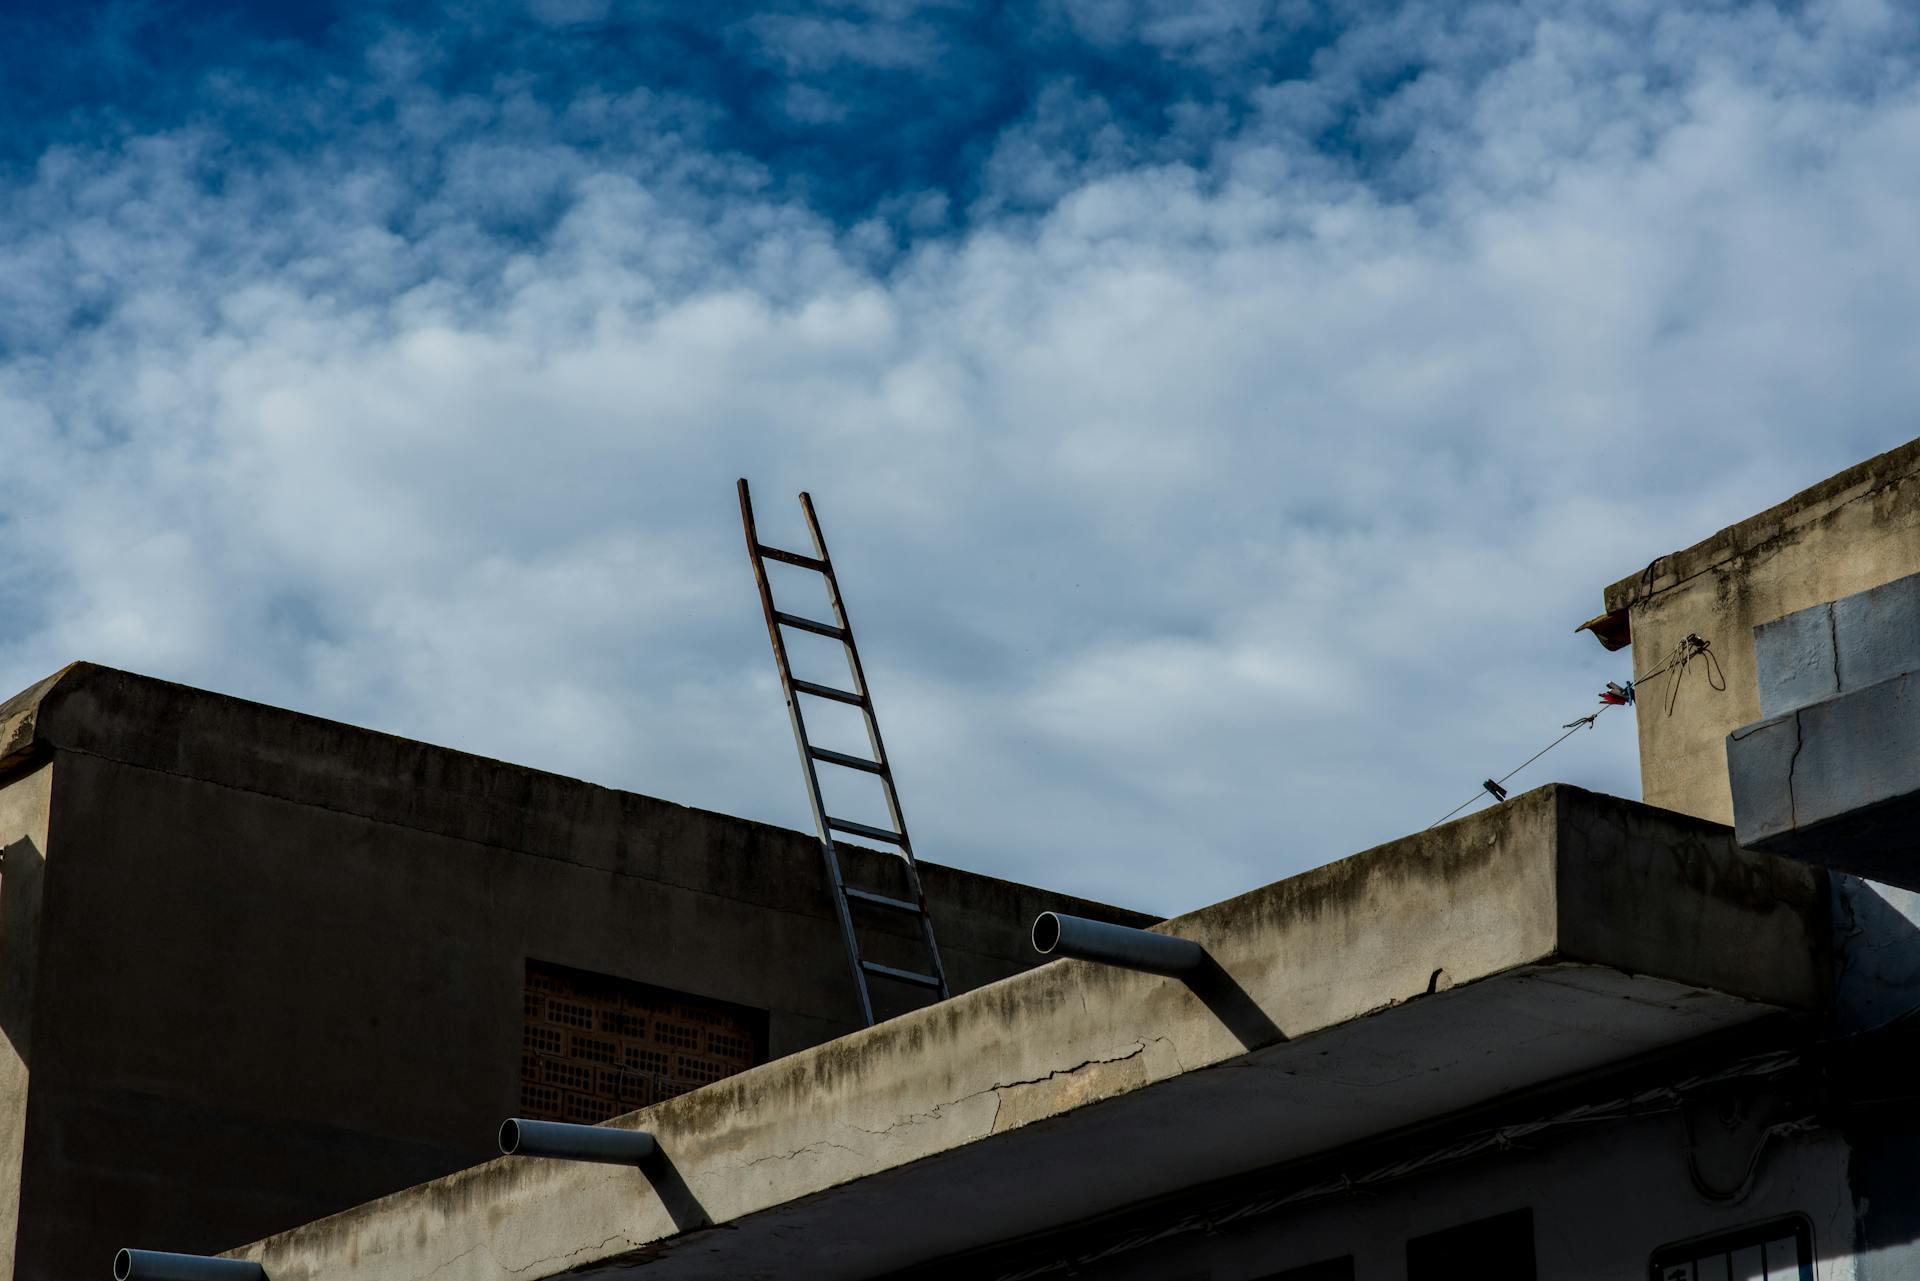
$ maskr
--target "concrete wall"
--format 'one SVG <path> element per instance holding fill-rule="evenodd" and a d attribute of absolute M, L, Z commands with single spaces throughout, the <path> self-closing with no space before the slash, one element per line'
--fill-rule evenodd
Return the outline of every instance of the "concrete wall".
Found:
<path fill-rule="evenodd" d="M 1840 694 L 1848 684 L 1883 674 L 1891 655 L 1876 644 L 1847 644 L 1841 629 L 1851 626 L 1896 637 L 1911 625 L 1910 593 L 1899 589 L 1857 598 L 1845 610 L 1826 606 L 1920 572 L 1920 440 L 1861 464 L 1610 586 L 1604 595 L 1608 611 L 1625 611 L 1630 621 L 1636 675 L 1652 671 L 1691 632 L 1709 641 L 1725 675 L 1726 691 L 1712 692 L 1698 661 L 1687 671 L 1669 716 L 1665 679 L 1644 685 L 1638 715 L 1643 795 L 1649 803 L 1731 824 L 1734 820 L 1726 738 L 1751 723 Z M 1920 895 L 1837 872 L 1830 878 L 1834 921 L 1834 1024 L 1842 1033 L 1878 1026 L 1920 1007 Z M 1851 1173 L 1853 1193 L 1872 1211 L 1863 1219 L 1859 1276 L 1920 1276 L 1920 1223 L 1905 1225 L 1912 1186 L 1920 1174 L 1920 1119 L 1872 1126 L 1870 1158 L 1859 1156 Z M 1833 864 L 1848 867 L 1846 852 L 1834 850 Z M 1783 773 L 1791 778 L 1800 762 L 1788 759 Z"/>
<path fill-rule="evenodd" d="M 1733 849 L 1725 828 L 1574 789 L 1549 786 L 1469 817 L 1203 909 L 1157 928 L 1201 944 L 1210 964 L 1185 980 L 1066 960 L 633 1113 L 620 1123 L 654 1135 L 661 1158 L 645 1170 L 507 1157 L 243 1248 L 278 1281 L 517 1281 L 646 1266 L 646 1275 L 688 1281 L 873 1277 L 1047 1231 L 1281 1163 L 1326 1159 L 1362 1143 L 1725 1035 L 1791 1028 L 1824 996 L 1825 877 L 1814 868 Z"/>
<path fill-rule="evenodd" d="M 524 963 L 532 957 L 765 1010 L 774 1056 L 832 1039 L 856 1026 L 851 983 L 812 837 L 84 665 L 0 709 L 0 737 L 19 776 L 0 788 L 0 836 L 48 852 L 38 982 L 29 1004 L 36 1037 L 20 1172 L 19 1277 L 83 1276 L 103 1271 L 115 1245 L 200 1252 L 221 1249 L 473 1164 L 493 1154 L 494 1127 L 517 1108 Z M 949 976 L 961 990 L 1033 965 L 1026 927 L 1046 907 L 1137 922 L 1145 917 L 927 864 L 924 875 Z M 895 860 L 853 850 L 853 876 L 886 889 Z M 910 934 L 896 926 L 897 956 L 877 942 L 875 959 L 905 962 Z M 16 879 L 11 845 L 5 887 L 10 932 Z"/>
<path fill-rule="evenodd" d="M 29 1072 L 33 1059 L 32 1020 L 40 935 L 41 899 L 51 793 L 51 767 L 43 765 L 0 789 L 0 1032 L 5 1038 L 0 1047 L 0 1276 L 14 1276 L 16 1237 L 19 1219 L 21 1157 L 26 1134 Z"/>
<path fill-rule="evenodd" d="M 1732 825 L 1733 815 L 1723 740 L 1733 730 L 1763 717 L 1753 638 L 1756 626 L 1920 571 L 1920 440 L 1860 464 L 1692 547 L 1664 556 L 1605 590 L 1606 609 L 1627 611 L 1631 626 L 1636 680 L 1660 665 L 1690 632 L 1708 641 L 1725 674 L 1726 691 L 1711 691 L 1701 661 L 1688 665 L 1670 716 L 1666 710 L 1668 676 L 1645 685 L 1637 716 L 1643 796 L 1647 803 Z"/>
<path fill-rule="evenodd" d="M 915 1273 L 931 1281 L 1002 1277 L 1058 1259 L 1088 1259 L 1102 1249 L 1118 1249 L 1078 1273 L 1108 1281 L 1264 1281 L 1347 1256 L 1359 1281 L 1407 1281 L 1407 1241 L 1510 1210 L 1531 1209 L 1538 1281 L 1628 1281 L 1646 1277 L 1653 1252 L 1668 1244 L 1739 1229 L 1783 1216 L 1802 1215 L 1811 1223 L 1818 1281 L 1889 1281 L 1908 1275 L 1857 1257 L 1854 1208 L 1848 1185 L 1849 1148 L 1840 1135 L 1827 1129 L 1770 1141 L 1750 1195 L 1716 1204 L 1697 1193 L 1687 1173 L 1687 1134 L 1677 1111 L 1657 1111 L 1643 1119 L 1570 1125 L 1533 1134 L 1509 1148 L 1394 1181 L 1312 1199 L 1284 1209 L 1229 1220 L 1234 1211 L 1261 1204 L 1260 1190 L 1296 1191 L 1303 1186 L 1264 1180 L 1217 1186 L 1192 1207 L 1194 1223 L 1160 1241 L 1129 1245 L 1129 1238 L 1180 1219 L 1155 1206 L 1113 1223 L 1107 1232 L 1063 1236 L 1054 1255 L 1042 1241 L 1004 1257 L 984 1256 L 952 1269 Z M 1735 1185 L 1748 1137 L 1743 1134 L 1709 1175 Z M 1480 1276 L 1473 1259 L 1460 1259 L 1456 1277 Z M 1371 1168 L 1357 1159 L 1341 1171 L 1355 1177 Z M 1694 1118 L 1703 1143 L 1714 1121 Z"/>

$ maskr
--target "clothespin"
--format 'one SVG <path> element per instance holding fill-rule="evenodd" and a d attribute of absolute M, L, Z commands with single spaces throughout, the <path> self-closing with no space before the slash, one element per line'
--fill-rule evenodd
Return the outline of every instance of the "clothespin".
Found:
<path fill-rule="evenodd" d="M 1508 796 L 1508 791 L 1497 782 L 1491 779 L 1483 781 L 1483 788 L 1487 791 L 1498 801 L 1504 802 Z"/>
<path fill-rule="evenodd" d="M 1600 702 L 1610 705 L 1632 705 L 1635 699 L 1633 683 L 1629 681 L 1623 685 L 1608 681 L 1606 690 L 1598 695 Z"/>

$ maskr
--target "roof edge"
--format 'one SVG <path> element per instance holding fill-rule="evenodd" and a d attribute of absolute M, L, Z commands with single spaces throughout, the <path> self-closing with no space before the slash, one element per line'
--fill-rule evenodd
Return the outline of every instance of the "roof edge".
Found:
<path fill-rule="evenodd" d="M 1830 513 L 1920 473 L 1920 438 L 1914 439 L 1805 488 L 1784 501 L 1742 521 L 1737 522 L 1688 547 L 1655 558 L 1643 569 L 1604 588 L 1604 603 L 1607 614 L 1622 610 L 1669 590 L 1732 559 L 1761 550 L 1772 541 Z"/>
<path fill-rule="evenodd" d="M 289 709 L 90 662 L 75 662 L 0 704 L 0 780 L 60 753 L 87 756 L 415 829 L 454 840 L 557 857 L 584 867 L 671 879 L 659 841 L 637 836 L 686 819 L 715 826 L 713 846 L 741 866 L 771 851 L 804 852 L 807 867 L 816 867 L 817 838 L 810 833 Z M 1163 916 L 922 858 L 922 871 L 968 886 L 971 897 L 1038 891 L 1061 910 L 1141 924 Z M 891 861 L 893 855 L 852 844 L 840 847 L 862 858 Z"/>
<path fill-rule="evenodd" d="M 12 773 L 46 754 L 52 748 L 42 732 L 43 713 L 54 698 L 68 686 L 97 669 L 97 664 L 77 660 L 66 665 L 51 675 L 0 703 L 0 776 Z"/>

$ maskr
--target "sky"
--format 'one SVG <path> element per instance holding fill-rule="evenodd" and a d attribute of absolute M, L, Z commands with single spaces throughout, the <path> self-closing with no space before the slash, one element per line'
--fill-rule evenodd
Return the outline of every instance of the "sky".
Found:
<path fill-rule="evenodd" d="M 1920 431 L 1920 23 L 1910 6 L 1230 0 L 848 0 L 756 5 L 564 0 L 281 6 L 147 1 L 12 12 L 0 68 L 0 686 L 15 691 L 81 658 L 788 827 L 811 823 L 739 526 L 734 479 L 751 478 L 766 540 L 805 549 L 796 493 L 818 502 L 921 857 L 1171 914 L 1421 829 L 1556 736 L 1629 661 L 1574 633 L 1610 582 Z M 1631 714 L 1612 714 L 1514 779 L 1639 795 Z M 818 584 L 794 570 L 775 577 L 783 608 L 818 612 Z M 836 654 L 801 646 L 801 674 L 833 675 Z M 821 715 L 820 737 L 850 747 L 858 727 Z M 836 790 L 841 807 L 874 817 L 876 797 Z"/>

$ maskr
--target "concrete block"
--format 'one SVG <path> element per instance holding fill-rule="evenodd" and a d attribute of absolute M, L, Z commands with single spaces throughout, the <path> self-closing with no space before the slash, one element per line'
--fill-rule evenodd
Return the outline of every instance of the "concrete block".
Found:
<path fill-rule="evenodd" d="M 1834 639 L 1832 602 L 1796 612 L 1753 629 L 1758 688 L 1763 716 L 1775 717 L 1840 694 Z"/>
<path fill-rule="evenodd" d="M 1798 712 L 1791 713 L 1744 727 L 1730 734 L 1727 746 L 1730 779 L 1735 799 L 1736 835 L 1741 844 L 1752 848 L 1761 841 L 1792 830 L 1795 825 L 1791 792 L 1794 758 L 1801 742 Z"/>
<path fill-rule="evenodd" d="M 1726 741 L 1738 841 L 1742 845 L 1910 889 L 1920 889 L 1920 690 L 1920 674 L 1903 674 L 1734 732 Z"/>
<path fill-rule="evenodd" d="M 1843 693 L 1888 680 L 1903 673 L 1920 670 L 1920 575 L 1913 575 L 1833 602 L 1834 632 L 1837 639 L 1838 690 Z"/>
<path fill-rule="evenodd" d="M 1920 575 L 1911 575 L 1874 588 L 1790 614 L 1754 628 L 1756 667 L 1762 713 L 1769 718 L 1872 685 L 1909 671 L 1920 671 Z"/>

